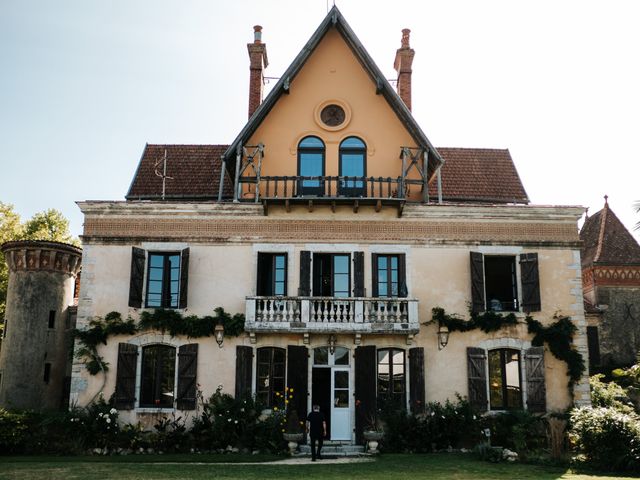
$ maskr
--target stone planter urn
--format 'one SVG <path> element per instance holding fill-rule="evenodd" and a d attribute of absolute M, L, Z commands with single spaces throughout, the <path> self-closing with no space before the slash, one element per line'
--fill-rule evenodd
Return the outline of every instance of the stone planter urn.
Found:
<path fill-rule="evenodd" d="M 299 443 L 303 440 L 304 434 L 302 433 L 283 433 L 284 440 L 288 442 L 289 454 L 293 456 L 296 451 Z"/>
<path fill-rule="evenodd" d="M 364 431 L 363 434 L 364 439 L 367 441 L 368 451 L 371 454 L 378 454 L 378 449 L 379 442 L 383 437 L 385 432 L 379 431 Z"/>

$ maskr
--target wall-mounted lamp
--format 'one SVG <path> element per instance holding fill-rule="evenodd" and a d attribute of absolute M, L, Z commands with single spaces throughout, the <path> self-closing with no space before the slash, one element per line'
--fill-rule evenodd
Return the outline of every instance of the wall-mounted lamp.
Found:
<path fill-rule="evenodd" d="M 334 334 L 331 334 L 328 339 L 328 345 L 330 354 L 334 354 L 336 345 L 336 340 L 337 340 Z"/>
<path fill-rule="evenodd" d="M 440 324 L 439 323 L 438 333 L 437 331 L 438 345 L 438 349 L 441 350 L 447 346 L 450 332 L 446 325 Z"/>
<path fill-rule="evenodd" d="M 217 324 L 214 329 L 214 333 L 216 341 L 220 349 L 222 346 L 224 339 L 224 326 L 221 324 Z"/>

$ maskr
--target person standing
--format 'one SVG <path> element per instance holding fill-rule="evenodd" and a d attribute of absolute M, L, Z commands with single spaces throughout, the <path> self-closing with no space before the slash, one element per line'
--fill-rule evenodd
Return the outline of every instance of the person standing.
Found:
<path fill-rule="evenodd" d="M 320 410 L 319 405 L 313 405 L 312 412 L 307 415 L 307 430 L 309 434 L 311 443 L 311 447 L 312 461 L 321 460 L 321 451 L 323 444 L 323 440 L 326 435 L 327 431 L 325 416 Z M 316 448 L 316 441 L 317 443 L 317 451 Z"/>

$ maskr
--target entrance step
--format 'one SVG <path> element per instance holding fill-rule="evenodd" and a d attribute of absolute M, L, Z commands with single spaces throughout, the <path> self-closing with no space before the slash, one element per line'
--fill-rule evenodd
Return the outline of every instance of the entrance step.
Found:
<path fill-rule="evenodd" d="M 339 442 L 332 442 L 324 442 L 321 452 L 321 456 L 331 457 L 360 456 L 365 454 L 365 447 L 361 445 L 353 445 L 349 443 Z M 296 456 L 311 456 L 311 452 L 310 445 L 299 445 L 299 452 Z"/>

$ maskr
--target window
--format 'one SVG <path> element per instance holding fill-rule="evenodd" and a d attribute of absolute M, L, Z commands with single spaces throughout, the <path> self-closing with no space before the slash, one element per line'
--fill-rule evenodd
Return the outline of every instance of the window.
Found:
<path fill-rule="evenodd" d="M 541 310 L 540 292 L 537 253 L 523 253 L 518 256 L 512 255 L 484 255 L 478 252 L 470 252 L 471 267 L 472 311 L 477 313 L 488 310 L 499 311 L 523 311 L 527 313 Z M 518 258 L 520 266 L 520 283 L 522 288 L 521 303 L 518 296 L 517 262 Z"/>
<path fill-rule="evenodd" d="M 178 308 L 180 276 L 180 253 L 149 253 L 148 262 L 147 290 L 146 301 L 146 307 L 173 308 Z"/>
<path fill-rule="evenodd" d="M 522 402 L 520 364 L 520 351 L 512 349 L 497 349 L 488 351 L 490 408 L 493 410 L 517 409 L 522 408 Z"/>
<path fill-rule="evenodd" d="M 142 358 L 140 388 L 140 407 L 173 408 L 174 402 L 175 368 L 176 358 L 176 348 L 165 345 L 150 345 L 142 348 Z"/>
<path fill-rule="evenodd" d="M 55 327 L 55 321 L 56 311 L 54 310 L 50 310 L 49 314 L 48 323 L 48 328 L 50 329 L 54 329 Z"/>
<path fill-rule="evenodd" d="M 339 150 L 339 175 L 342 177 L 357 177 L 364 178 L 366 175 L 366 145 L 362 140 L 356 137 L 349 137 L 341 142 Z M 340 186 L 339 194 L 349 196 L 366 196 L 365 185 L 363 180 L 349 179 L 341 181 Z"/>
<path fill-rule="evenodd" d="M 301 140 L 298 146 L 298 175 L 302 177 L 323 177 L 325 170 L 325 146 L 322 140 L 317 137 L 309 136 Z M 324 192 L 324 183 L 321 178 L 316 179 L 300 180 L 298 186 L 298 195 L 313 195 L 322 196 Z"/>
<path fill-rule="evenodd" d="M 272 407 L 277 405 L 277 401 L 276 392 L 283 396 L 285 388 L 285 349 L 272 347 L 264 347 L 257 350 L 257 378 L 256 394 L 257 398 L 267 406 Z"/>
<path fill-rule="evenodd" d="M 50 363 L 45 363 L 44 366 L 44 374 L 43 379 L 44 383 L 49 384 L 51 375 L 51 370 L 52 364 Z"/>
<path fill-rule="evenodd" d="M 406 387 L 405 364 L 405 354 L 404 350 L 391 348 L 377 350 L 377 388 L 378 406 L 384 408 L 385 405 L 391 405 L 397 408 L 404 408 L 406 404 L 405 401 Z"/>
<path fill-rule="evenodd" d="M 350 297 L 350 254 L 324 254 L 320 253 L 313 256 L 313 296 L 342 297 Z"/>
<path fill-rule="evenodd" d="M 372 259 L 373 281 L 373 297 L 407 297 L 407 288 L 405 278 L 405 259 L 404 255 L 398 254 L 391 255 L 373 254 Z"/>
<path fill-rule="evenodd" d="M 287 253 L 263 253 L 258 253 L 257 292 L 257 296 L 287 296 Z"/>

